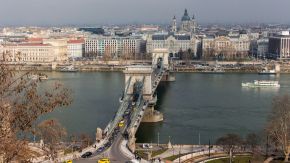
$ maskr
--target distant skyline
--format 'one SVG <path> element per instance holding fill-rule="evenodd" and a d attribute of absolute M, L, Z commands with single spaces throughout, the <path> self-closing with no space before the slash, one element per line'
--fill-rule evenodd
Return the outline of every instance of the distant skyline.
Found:
<path fill-rule="evenodd" d="M 191 17 L 194 13 L 198 23 L 210 23 L 228 24 L 241 23 L 273 23 L 290 24 L 290 0 L 0 0 L 0 26 L 21 25 L 38 25 L 42 26 L 65 25 L 80 25 L 125 24 L 169 24 L 174 14 L 179 22 L 186 7 Z"/>

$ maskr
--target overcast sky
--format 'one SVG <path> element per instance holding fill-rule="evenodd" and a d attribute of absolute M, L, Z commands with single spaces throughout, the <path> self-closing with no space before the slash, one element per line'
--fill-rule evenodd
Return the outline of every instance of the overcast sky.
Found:
<path fill-rule="evenodd" d="M 73 24 L 77 25 L 94 24 L 115 24 L 138 23 L 169 23 L 172 17 L 175 15 L 179 21 L 183 13 L 184 9 L 187 8 L 190 15 L 195 14 L 198 22 L 203 23 L 286 23 L 290 24 L 290 0 L 0 0 L 0 26 L 11 25 L 64 25 Z"/>

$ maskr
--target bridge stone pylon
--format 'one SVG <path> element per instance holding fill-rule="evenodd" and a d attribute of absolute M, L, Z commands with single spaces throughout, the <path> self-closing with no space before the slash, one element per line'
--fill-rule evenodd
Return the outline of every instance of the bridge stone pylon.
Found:
<path fill-rule="evenodd" d="M 152 55 L 152 66 L 154 69 L 157 68 L 158 63 L 160 59 L 162 59 L 163 65 L 164 68 L 167 69 L 169 68 L 169 53 L 168 49 L 154 49 Z"/>
<path fill-rule="evenodd" d="M 140 81 L 144 80 L 143 87 L 143 98 L 147 100 L 147 99 L 151 97 L 153 92 L 152 91 L 152 73 L 153 71 L 151 66 L 149 65 L 136 65 L 132 66 L 128 66 L 124 71 L 125 77 L 125 88 L 127 84 L 129 84 L 127 92 L 128 95 L 132 95 L 133 93 L 134 84 L 136 81 Z M 131 83 L 128 83 L 129 82 Z"/>

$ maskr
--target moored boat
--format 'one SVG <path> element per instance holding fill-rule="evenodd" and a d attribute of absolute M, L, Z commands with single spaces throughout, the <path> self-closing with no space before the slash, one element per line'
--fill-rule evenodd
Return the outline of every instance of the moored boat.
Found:
<path fill-rule="evenodd" d="M 45 74 L 40 74 L 39 77 L 39 79 L 43 80 L 47 80 L 48 78 L 49 77 Z"/>
<path fill-rule="evenodd" d="M 59 70 L 62 72 L 76 72 L 79 70 L 72 65 L 71 66 L 65 67 Z"/>
<path fill-rule="evenodd" d="M 257 74 L 262 75 L 275 75 L 276 73 L 275 69 L 272 70 L 264 69 Z"/>
<path fill-rule="evenodd" d="M 29 79 L 34 80 L 39 80 L 37 79 L 43 80 L 47 80 L 48 78 L 49 77 L 45 74 L 40 73 L 42 74 L 34 74 L 29 76 Z"/>
<path fill-rule="evenodd" d="M 200 72 L 205 73 L 217 74 L 221 74 L 225 73 L 224 69 L 223 69 L 219 67 L 213 67 L 215 68 L 207 69 Z"/>
<path fill-rule="evenodd" d="M 37 80 L 39 78 L 38 75 L 34 74 L 27 77 L 32 80 Z"/>

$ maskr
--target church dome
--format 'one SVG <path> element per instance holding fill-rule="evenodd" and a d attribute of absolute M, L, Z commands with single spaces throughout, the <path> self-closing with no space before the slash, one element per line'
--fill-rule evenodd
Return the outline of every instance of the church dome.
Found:
<path fill-rule="evenodd" d="M 184 21 L 190 21 L 191 20 L 189 16 L 188 15 L 187 10 L 186 8 L 183 16 L 181 20 Z"/>

